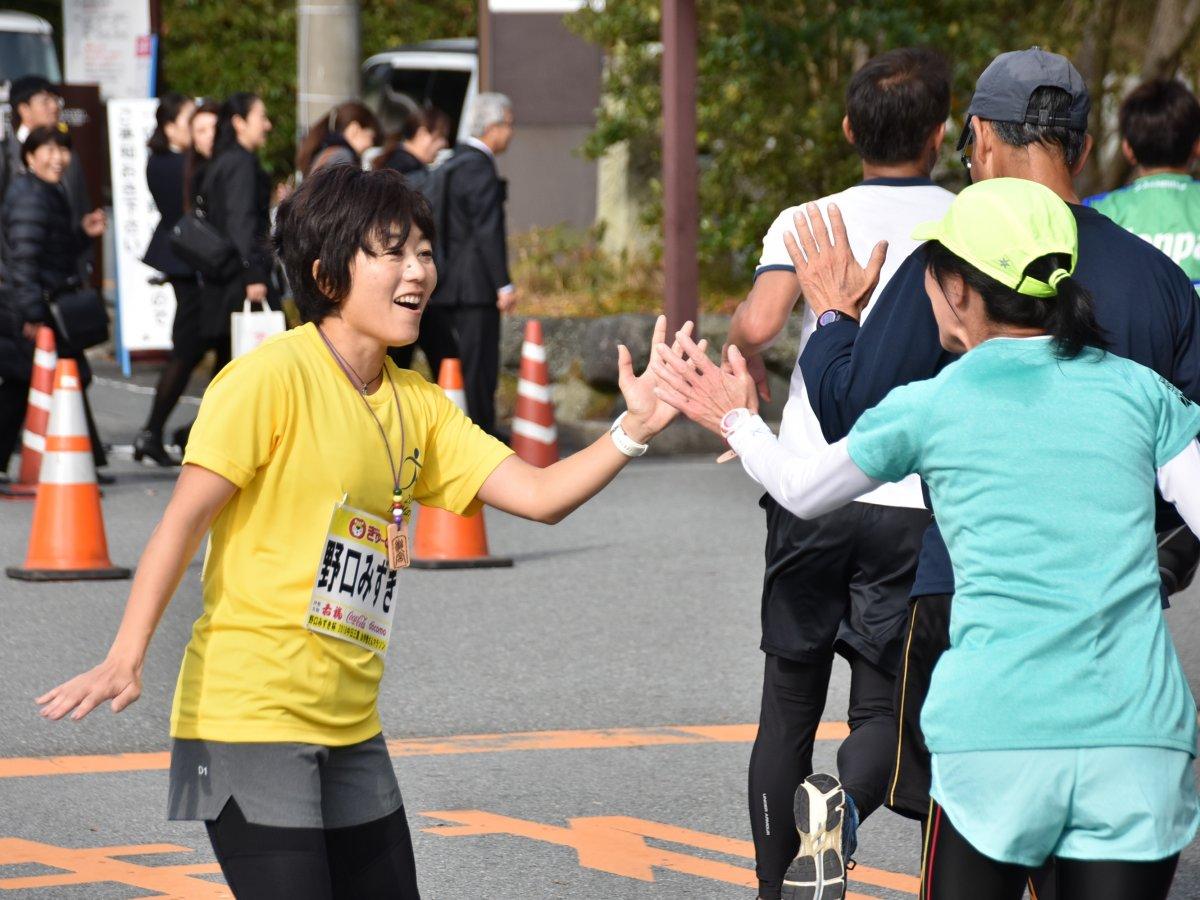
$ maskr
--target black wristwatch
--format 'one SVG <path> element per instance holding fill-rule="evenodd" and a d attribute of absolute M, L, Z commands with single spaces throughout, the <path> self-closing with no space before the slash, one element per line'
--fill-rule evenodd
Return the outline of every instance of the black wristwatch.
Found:
<path fill-rule="evenodd" d="M 817 327 L 823 327 L 845 319 L 856 321 L 853 317 L 839 310 L 833 309 L 829 309 L 822 313 L 817 319 Z"/>

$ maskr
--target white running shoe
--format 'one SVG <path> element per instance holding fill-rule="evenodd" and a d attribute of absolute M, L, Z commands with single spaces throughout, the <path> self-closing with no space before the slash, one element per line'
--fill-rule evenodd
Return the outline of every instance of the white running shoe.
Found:
<path fill-rule="evenodd" d="M 843 826 L 845 821 L 847 798 L 838 780 L 830 774 L 816 773 L 809 776 L 797 789 L 794 804 L 795 818 L 800 845 L 799 852 L 783 877 L 782 900 L 842 900 L 846 892 L 846 865 L 843 856 Z"/>

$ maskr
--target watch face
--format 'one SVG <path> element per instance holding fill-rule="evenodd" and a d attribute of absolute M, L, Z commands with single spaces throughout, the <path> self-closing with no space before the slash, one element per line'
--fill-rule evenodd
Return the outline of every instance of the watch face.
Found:
<path fill-rule="evenodd" d="M 745 411 L 741 408 L 728 411 L 721 421 L 721 426 L 722 430 L 727 432 L 733 429 L 741 418 Z"/>
<path fill-rule="evenodd" d="M 817 322 L 819 326 L 825 326 L 837 321 L 840 317 L 840 313 L 835 310 L 827 310 L 818 317 Z"/>

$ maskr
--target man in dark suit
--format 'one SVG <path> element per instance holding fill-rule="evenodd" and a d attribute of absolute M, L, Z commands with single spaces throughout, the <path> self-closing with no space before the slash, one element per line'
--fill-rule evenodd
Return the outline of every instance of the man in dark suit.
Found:
<path fill-rule="evenodd" d="M 38 127 L 67 127 L 60 121 L 64 102 L 57 89 L 43 76 L 30 75 L 14 79 L 9 90 L 11 109 L 11 131 L 6 134 L 0 157 L 0 200 L 12 179 L 25 171 L 22 149 L 22 144 L 31 131 Z M 74 218 L 79 220 L 92 209 L 83 171 L 78 155 L 73 153 L 62 182 L 66 190 Z"/>
<path fill-rule="evenodd" d="M 445 242 L 446 271 L 440 273 L 440 283 L 430 302 L 433 314 L 451 318 L 463 366 L 468 415 L 484 430 L 495 435 L 495 394 L 499 377 L 500 316 L 514 309 L 519 295 L 509 279 L 504 206 L 508 187 L 497 171 L 495 157 L 507 149 L 513 133 L 513 114 L 510 101 L 502 94 L 486 93 L 478 95 L 470 112 L 469 137 L 456 148 L 453 171 L 447 183 L 446 234 L 438 237 Z"/>

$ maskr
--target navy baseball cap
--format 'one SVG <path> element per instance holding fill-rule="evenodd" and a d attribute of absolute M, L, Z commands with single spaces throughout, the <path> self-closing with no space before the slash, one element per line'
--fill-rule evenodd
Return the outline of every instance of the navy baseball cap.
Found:
<path fill-rule="evenodd" d="M 979 77 L 973 97 L 967 111 L 967 118 L 974 115 L 986 120 L 1062 127 L 1086 132 L 1090 107 L 1090 96 L 1081 74 L 1066 57 L 1034 47 L 1026 50 L 1006 52 L 995 58 Z M 1060 88 L 1071 96 L 1071 103 L 1066 116 L 1051 116 L 1044 110 L 1030 111 L 1029 106 L 1032 95 L 1040 87 Z M 962 150 L 970 133 L 965 126 L 959 138 L 958 151 Z"/>

